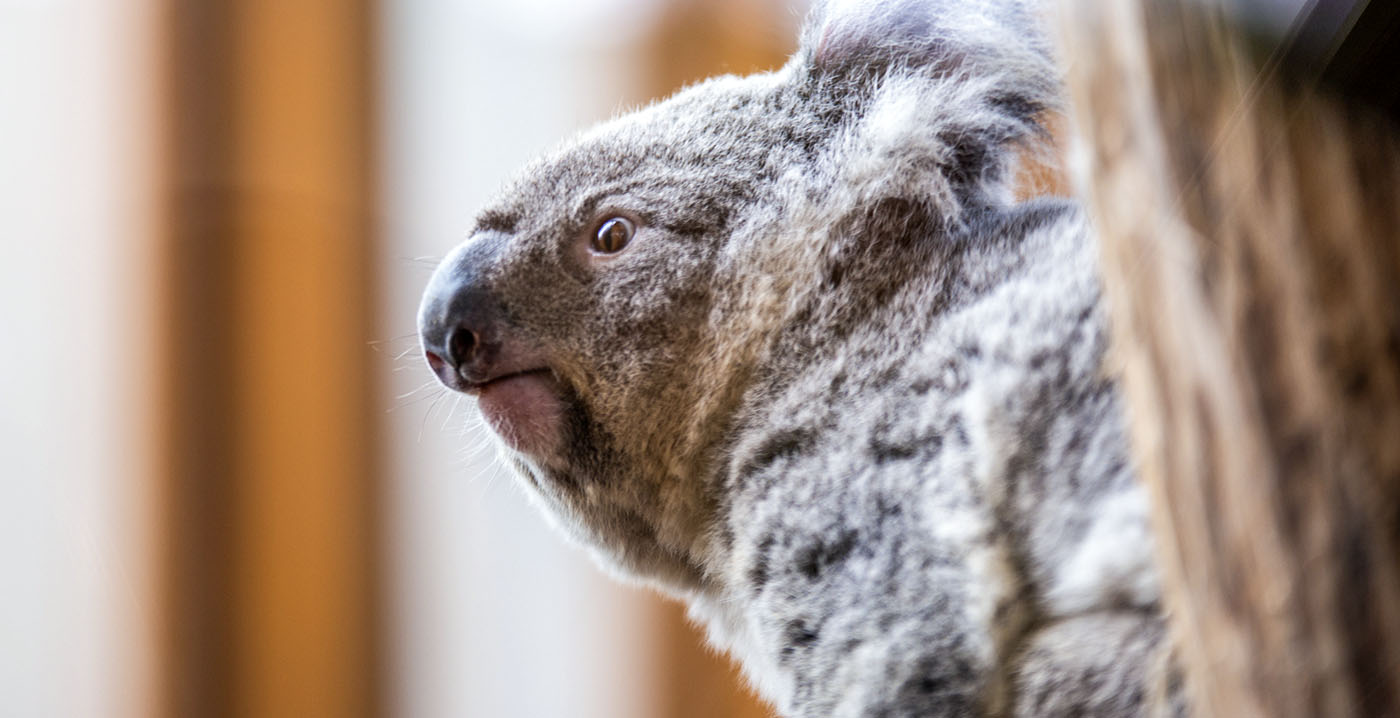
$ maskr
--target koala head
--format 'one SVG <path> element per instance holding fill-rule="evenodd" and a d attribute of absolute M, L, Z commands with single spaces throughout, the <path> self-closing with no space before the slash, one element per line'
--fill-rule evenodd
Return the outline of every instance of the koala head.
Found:
<path fill-rule="evenodd" d="M 794 59 L 778 71 L 743 78 L 719 77 L 587 132 L 524 169 L 478 217 L 470 238 L 442 261 L 425 292 L 418 318 L 427 363 L 447 387 L 477 396 L 479 408 L 527 485 L 563 527 L 628 571 L 683 592 L 703 589 L 723 496 L 720 474 L 742 404 L 756 400 L 781 371 L 770 352 L 775 337 L 797 322 L 819 332 L 823 320 L 861 304 L 862 275 L 888 283 L 902 260 L 871 238 L 954 227 L 963 215 L 1000 200 L 1008 161 L 1005 145 L 1031 135 L 1054 85 L 1042 50 L 1024 38 L 1002 46 L 996 37 L 963 37 L 970 14 L 906 2 L 834 2 L 815 10 Z"/>

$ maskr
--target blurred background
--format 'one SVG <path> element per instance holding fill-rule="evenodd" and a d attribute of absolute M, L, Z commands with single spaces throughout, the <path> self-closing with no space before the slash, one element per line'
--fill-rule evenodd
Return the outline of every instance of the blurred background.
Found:
<path fill-rule="evenodd" d="M 765 715 L 724 658 L 710 654 L 677 606 L 604 576 L 550 528 L 497 463 L 468 403 L 437 389 L 418 355 L 413 323 L 418 296 L 436 260 L 465 237 L 476 209 L 513 169 L 574 131 L 707 75 L 775 68 L 791 50 L 802 9 L 778 0 L 524 0 L 513 3 L 425 0 L 0 0 L 0 496 L 0 717 L 113 716 L 700 717 Z"/>

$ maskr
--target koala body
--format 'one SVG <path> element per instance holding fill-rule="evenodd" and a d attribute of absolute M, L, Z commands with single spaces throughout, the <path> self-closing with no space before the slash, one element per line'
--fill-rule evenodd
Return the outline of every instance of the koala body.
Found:
<path fill-rule="evenodd" d="M 418 321 L 429 363 L 448 387 L 474 394 L 527 488 L 557 524 L 618 571 L 685 600 L 715 642 L 737 656 L 760 693 L 789 716 L 1148 715 L 1171 699 L 1145 499 L 1128 463 L 1115 374 L 1103 364 L 1107 340 L 1092 235 L 1072 201 L 1012 202 L 1008 184 L 1017 146 L 1039 136 L 1038 120 L 1055 102 L 1054 70 L 1026 9 L 1016 3 L 830 2 L 814 10 L 795 58 L 773 73 L 714 79 L 588 132 L 530 166 L 480 215 L 473 236 L 444 260 L 426 291 Z"/>

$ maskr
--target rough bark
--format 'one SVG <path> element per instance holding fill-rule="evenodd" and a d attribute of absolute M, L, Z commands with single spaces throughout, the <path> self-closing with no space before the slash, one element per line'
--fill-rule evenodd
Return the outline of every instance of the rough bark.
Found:
<path fill-rule="evenodd" d="M 1115 328 L 1115 349 L 1124 366 L 1136 455 L 1151 493 L 1176 650 L 1196 716 L 1400 716 L 1400 174 L 1400 142 L 1390 121 L 1337 99 L 1253 56 L 1251 44 L 1211 2 L 1062 0 L 1059 19 L 1075 141 L 1071 164 L 1103 238 L 1102 263 Z"/>

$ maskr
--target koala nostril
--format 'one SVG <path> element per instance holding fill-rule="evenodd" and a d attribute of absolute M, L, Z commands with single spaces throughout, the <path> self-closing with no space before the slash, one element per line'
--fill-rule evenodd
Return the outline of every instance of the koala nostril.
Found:
<path fill-rule="evenodd" d="M 436 373 L 440 373 L 447 363 L 441 356 L 430 350 L 425 350 L 425 356 L 431 370 Z"/>
<path fill-rule="evenodd" d="M 449 333 L 447 340 L 448 358 L 454 366 L 459 367 L 473 359 L 478 345 L 478 339 L 476 333 L 465 327 L 458 327 Z"/>

